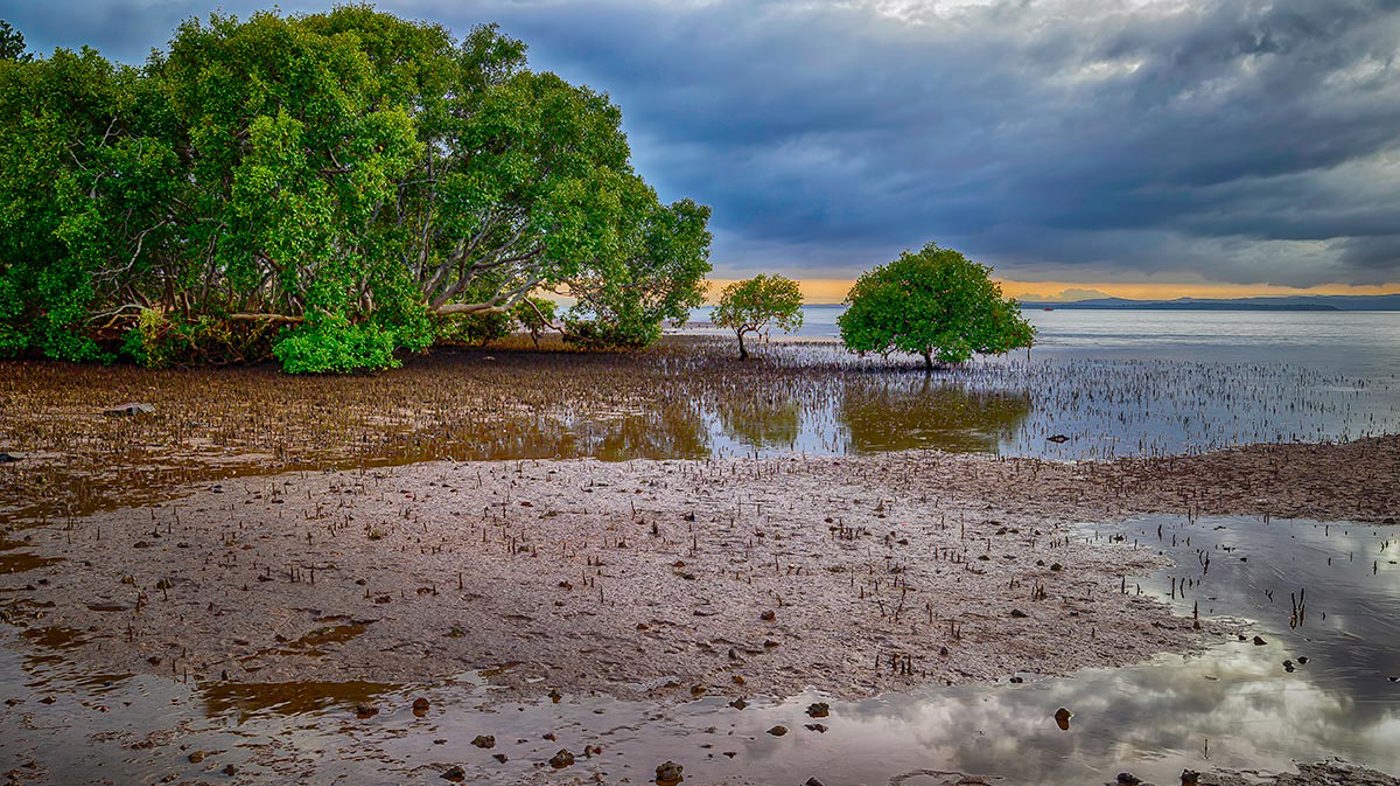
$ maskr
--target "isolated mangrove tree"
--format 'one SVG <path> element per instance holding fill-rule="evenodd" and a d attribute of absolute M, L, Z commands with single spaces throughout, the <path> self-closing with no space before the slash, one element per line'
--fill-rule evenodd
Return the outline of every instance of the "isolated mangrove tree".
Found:
<path fill-rule="evenodd" d="M 474 315 L 506 315 L 532 295 L 557 294 L 573 303 L 557 320 L 566 337 L 598 346 L 642 346 L 658 338 L 663 321 L 681 321 L 702 299 L 710 239 L 707 208 L 685 199 L 666 205 L 633 169 L 619 111 L 604 95 L 527 67 L 524 44 L 483 25 L 459 40 L 441 26 L 407 21 L 362 5 L 309 16 L 257 13 L 244 22 L 224 15 L 180 25 L 168 47 L 139 67 L 114 64 L 89 48 L 30 58 L 8 43 L 0 67 L 0 356 L 28 355 L 78 361 L 107 360 L 122 353 L 148 366 L 278 359 L 288 371 L 323 372 L 394 366 L 398 351 L 421 350 L 460 330 L 454 321 Z"/>
<path fill-rule="evenodd" d="M 766 337 L 774 326 L 788 333 L 799 329 L 803 322 L 803 299 L 798 283 L 781 275 L 759 275 L 750 279 L 734 282 L 724 288 L 710 319 L 714 325 L 733 330 L 737 336 L 740 359 L 747 359 L 749 355 L 745 342 L 745 336 L 750 333 Z"/>
<path fill-rule="evenodd" d="M 1000 354 L 1033 344 L 1034 329 L 1022 316 L 1017 301 L 1002 296 L 1000 285 L 990 278 L 991 268 L 971 261 L 958 251 L 929 243 L 917 253 L 903 252 L 898 259 L 863 273 L 848 293 L 845 311 L 837 321 L 845 347 L 858 353 L 906 353 L 920 356 L 929 370 L 936 364 L 961 364 L 976 354 Z"/>

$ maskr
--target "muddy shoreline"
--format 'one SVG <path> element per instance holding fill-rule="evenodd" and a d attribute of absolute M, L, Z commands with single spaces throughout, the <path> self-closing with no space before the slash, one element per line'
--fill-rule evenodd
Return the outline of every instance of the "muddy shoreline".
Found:
<path fill-rule="evenodd" d="M 681 338 L 639 357 L 471 350 L 426 359 L 397 374 L 350 380 L 285 378 L 260 368 L 223 373 L 72 368 L 51 364 L 0 364 L 0 448 L 21 460 L 0 465 L 0 617 L 18 636 L 25 678 L 12 681 L 21 703 L 1 720 L 31 741 L 13 747 L 15 782 L 64 782 L 84 760 L 42 752 L 55 741 L 33 725 L 48 712 L 46 672 L 72 674 L 83 709 L 103 717 L 126 685 L 165 685 L 190 706 L 194 726 L 271 710 L 321 726 L 350 750 L 382 731 L 380 764 L 309 764 L 277 744 L 277 723 L 240 753 L 188 761 L 165 712 L 122 732 L 128 754 L 158 738 L 143 769 L 218 779 L 226 762 L 243 769 L 232 782 L 257 782 L 259 774 L 400 772 L 430 783 L 456 761 L 481 782 L 497 782 L 506 764 L 469 745 L 477 721 L 423 738 L 414 724 L 496 716 L 513 700 L 545 729 L 551 708 L 578 716 L 572 748 L 607 743 L 611 731 L 677 723 L 693 714 L 741 724 L 745 756 L 790 743 L 742 720 L 793 710 L 794 735 L 818 735 L 804 711 L 810 700 L 883 702 L 949 685 L 1019 682 L 1200 650 L 1254 631 L 1234 620 L 1187 617 L 1138 590 L 1135 579 L 1168 564 L 1151 549 L 1085 536 L 1083 526 L 1160 513 L 1191 517 L 1221 514 L 1393 524 L 1400 513 L 1400 434 L 1329 443 L 1261 444 L 1189 455 L 1070 461 L 916 449 L 842 455 L 782 453 L 799 424 L 825 415 L 785 404 L 786 397 L 903 385 L 895 375 L 807 364 L 826 355 L 780 355 L 736 368 L 725 345 Z M 984 416 L 963 447 L 980 450 L 1024 414 L 1028 399 L 981 393 L 933 402 L 960 417 Z M 531 726 L 510 750 L 522 782 L 556 782 L 547 761 L 558 746 Z M 1336 765 L 1307 766 L 1277 783 L 1394 784 L 1390 777 Z M 717 455 L 711 440 L 728 433 L 764 447 L 747 457 Z M 923 412 L 930 401 L 914 390 L 906 405 L 877 396 L 873 415 Z M 623 746 L 647 754 L 677 745 L 662 728 Z M 104 405 L 151 400 L 155 413 L 107 418 Z M 1211 773 L 1201 783 L 1258 783 L 1255 773 Z M 626 706 L 626 721 L 590 721 L 597 709 Z M 620 772 L 646 780 L 655 762 L 625 762 Z M 702 422 L 691 397 L 705 398 L 722 428 Z M 419 692 L 433 697 L 426 719 L 408 707 Z M 841 411 L 845 429 L 860 426 L 858 407 Z M 899 427 L 942 429 L 944 422 L 913 419 Z M 1134 376 L 1115 396 L 1158 378 Z M 739 770 L 724 783 L 757 783 Z M 616 766 L 590 761 L 595 778 Z M 360 702 L 379 714 L 357 719 Z M 227 746 L 219 731 L 203 745 Z"/>
<path fill-rule="evenodd" d="M 1126 578 L 1157 568 L 1153 558 L 1116 544 L 1084 544 L 1069 533 L 1076 522 L 1120 519 L 1141 512 L 1272 515 L 1385 522 L 1400 509 L 1400 437 L 1336 445 L 1256 446 L 1194 457 L 1077 464 L 920 452 L 863 457 L 709 461 L 434 462 L 356 471 L 287 473 L 199 484 L 173 500 L 8 532 L 7 561 L 33 560 L 34 569 L 0 575 L 6 618 L 36 644 L 79 654 L 101 672 L 160 672 L 204 682 L 366 681 L 395 683 L 440 680 L 479 670 L 528 697 L 553 691 L 678 700 L 700 695 L 790 695 L 807 687 L 848 698 L 918 685 L 1000 680 L 1136 662 L 1160 651 L 1187 651 L 1227 634 L 1229 625 L 1205 620 L 1201 632 L 1154 600 L 1138 597 Z"/>

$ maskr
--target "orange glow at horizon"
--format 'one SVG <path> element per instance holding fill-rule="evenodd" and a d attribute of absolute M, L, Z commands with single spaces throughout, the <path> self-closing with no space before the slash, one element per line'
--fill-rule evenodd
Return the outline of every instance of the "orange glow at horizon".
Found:
<path fill-rule="evenodd" d="M 1183 283 L 1085 282 L 1051 281 L 1020 281 L 997 278 L 1007 296 L 1024 299 L 1027 294 L 1040 296 L 1053 300 L 1066 290 L 1093 290 L 1107 296 L 1131 299 L 1166 300 L 1184 297 L 1205 298 L 1234 298 L 1266 296 L 1313 295 L 1375 295 L 1400 293 L 1400 284 L 1365 286 L 1330 284 L 1307 288 L 1259 285 Z M 853 282 L 849 279 L 814 278 L 798 280 L 805 299 L 810 304 L 841 303 Z M 723 288 L 737 279 L 717 279 L 710 279 L 711 286 L 707 294 L 707 301 L 713 303 Z"/>

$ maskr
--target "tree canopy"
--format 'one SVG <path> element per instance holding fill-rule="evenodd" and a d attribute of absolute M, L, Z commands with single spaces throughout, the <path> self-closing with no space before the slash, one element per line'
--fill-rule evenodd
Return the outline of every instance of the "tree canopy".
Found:
<path fill-rule="evenodd" d="M 903 252 L 898 259 L 863 273 L 846 296 L 847 310 L 837 319 L 842 339 L 848 348 L 859 353 L 874 352 L 886 355 L 897 352 L 921 355 L 928 369 L 937 363 L 956 364 L 968 361 L 975 354 L 1001 354 L 1020 347 L 1030 347 L 1035 336 L 1033 327 L 1022 317 L 1017 301 L 1002 296 L 1000 285 L 990 278 L 991 268 L 968 260 L 962 253 L 930 243 L 917 253 Z"/>
<path fill-rule="evenodd" d="M 0 20 L 0 60 L 14 61 L 31 59 L 26 50 L 25 40 L 22 34 L 16 30 L 6 20 Z"/>
<path fill-rule="evenodd" d="M 525 45 L 484 24 L 458 40 L 441 26 L 408 21 L 362 6 L 344 6 L 327 13 L 291 17 L 264 11 L 244 20 L 218 15 L 181 24 L 167 48 L 138 68 L 113 64 L 91 49 L 0 62 L 0 356 L 34 355 L 71 360 L 104 360 L 121 352 L 146 365 L 250 361 L 275 356 L 288 371 L 345 371 L 396 366 L 396 351 L 426 349 L 472 315 L 506 314 L 532 294 L 551 292 L 575 301 L 562 318 L 567 337 L 600 345 L 642 346 L 660 336 L 662 321 L 682 321 L 701 302 L 709 252 L 708 208 L 686 199 L 666 205 L 633 169 L 619 111 L 607 96 L 526 67 Z"/>
<path fill-rule="evenodd" d="M 712 324 L 734 330 L 738 339 L 740 358 L 746 360 L 749 356 L 743 337 L 750 332 L 765 335 L 774 327 L 790 332 L 799 329 L 803 321 L 803 298 L 797 282 L 779 275 L 760 275 L 753 278 L 732 283 L 725 287 L 712 314 Z"/>

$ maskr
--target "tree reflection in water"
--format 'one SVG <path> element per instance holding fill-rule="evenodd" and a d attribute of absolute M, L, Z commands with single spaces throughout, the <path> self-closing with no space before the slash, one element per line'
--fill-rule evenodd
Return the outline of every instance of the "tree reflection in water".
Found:
<path fill-rule="evenodd" d="M 721 429 L 726 436 L 749 447 L 759 449 L 792 449 L 798 440 L 802 423 L 802 412 L 798 402 L 789 396 L 769 391 L 749 396 L 738 396 L 723 401 L 715 408 Z"/>
<path fill-rule="evenodd" d="M 1013 391 L 976 391 L 926 375 L 919 378 L 853 380 L 844 385 L 836 417 L 847 441 L 848 451 L 861 454 L 887 451 L 932 448 L 960 452 L 996 452 L 1001 442 L 1014 436 L 1033 409 L 1029 393 Z"/>

